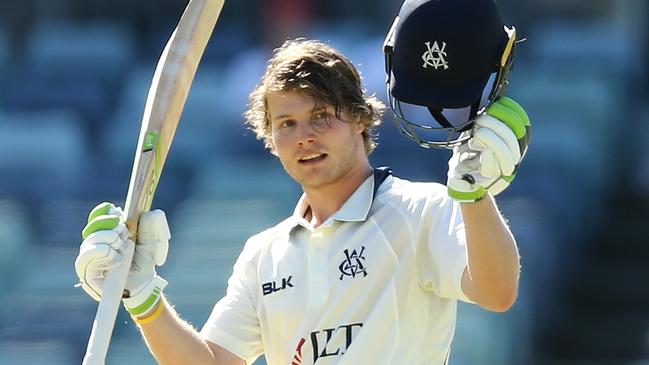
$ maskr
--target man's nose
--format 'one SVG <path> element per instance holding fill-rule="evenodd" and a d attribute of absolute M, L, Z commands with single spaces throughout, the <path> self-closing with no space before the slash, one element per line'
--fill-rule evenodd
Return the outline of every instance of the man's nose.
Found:
<path fill-rule="evenodd" d="M 309 121 L 302 121 L 298 123 L 298 144 L 301 145 L 314 142 L 316 138 L 316 132 L 311 122 Z"/>

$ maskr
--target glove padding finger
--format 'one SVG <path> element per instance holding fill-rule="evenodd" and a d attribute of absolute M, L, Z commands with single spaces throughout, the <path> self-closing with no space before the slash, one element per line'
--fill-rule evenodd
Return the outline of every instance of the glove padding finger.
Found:
<path fill-rule="evenodd" d="M 75 270 L 80 280 L 82 288 L 92 297 L 96 300 L 100 300 L 102 292 L 103 282 L 106 271 L 118 266 L 122 260 L 122 254 L 127 247 L 127 243 L 122 234 L 112 230 L 103 230 L 92 233 L 81 244 L 79 254 L 75 261 Z"/>
<path fill-rule="evenodd" d="M 506 97 L 504 97 L 499 99 L 488 107 L 486 114 L 493 117 L 502 124 L 506 125 L 515 135 L 517 140 L 522 138 L 527 134 L 530 123 L 527 115 L 520 105 L 511 99 Z"/>
<path fill-rule="evenodd" d="M 490 178 L 495 178 L 500 177 L 501 172 L 500 169 L 500 165 L 495 155 L 491 150 L 485 149 L 480 153 L 479 164 L 479 174 L 485 177 Z"/>
<path fill-rule="evenodd" d="M 92 209 L 88 217 L 87 223 L 82 232 L 82 239 L 86 239 L 92 233 L 102 230 L 111 230 L 117 228 L 122 221 L 123 223 L 123 211 L 112 203 L 104 202 Z M 129 238 L 130 234 L 126 231 L 127 235 L 125 237 Z"/>
<path fill-rule="evenodd" d="M 513 130 L 503 122 L 488 114 L 482 114 L 475 120 L 476 130 L 478 130 L 486 128 L 490 130 L 506 143 L 507 147 L 511 151 L 513 159 L 518 162 L 521 158 L 521 153 L 518 139 Z"/>
<path fill-rule="evenodd" d="M 470 148 L 482 151 L 486 149 L 490 150 L 495 156 L 500 166 L 501 173 L 504 175 L 509 175 L 513 173 L 516 164 L 520 155 L 518 144 L 512 132 L 508 131 L 509 135 L 505 134 L 502 136 L 496 133 L 491 128 L 475 128 L 473 138 L 469 142 Z M 513 139 L 515 145 L 514 150 L 510 149 L 511 144 L 511 140 L 507 141 L 509 139 Z"/>
<path fill-rule="evenodd" d="M 162 266 L 165 262 L 167 257 L 169 245 L 169 241 L 171 237 L 170 231 L 165 213 L 161 210 L 153 210 L 155 211 L 146 212 L 141 215 L 138 226 L 138 250 L 146 250 L 150 252 L 157 266 Z"/>
<path fill-rule="evenodd" d="M 93 234 L 82 243 L 79 254 L 74 266 L 89 269 L 95 271 L 109 270 L 120 265 L 122 258 L 122 253 L 126 246 L 116 233 L 109 231 L 100 231 Z"/>
<path fill-rule="evenodd" d="M 525 154 L 530 143 L 531 123 L 529 117 L 524 109 L 517 102 L 510 98 L 506 97 L 501 97 L 494 103 L 487 108 L 487 113 L 508 126 L 515 134 L 519 144 L 519 149 L 521 152 L 520 162 Z"/>

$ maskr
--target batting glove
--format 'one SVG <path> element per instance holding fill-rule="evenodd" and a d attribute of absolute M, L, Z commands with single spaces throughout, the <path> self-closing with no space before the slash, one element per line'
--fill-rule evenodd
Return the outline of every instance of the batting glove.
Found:
<path fill-rule="evenodd" d="M 80 247 L 80 251 L 75 263 L 76 272 L 81 286 L 93 299 L 100 301 L 106 273 L 120 264 L 122 259 L 122 255 L 128 244 L 130 234 L 124 222 L 124 216 L 122 210 L 110 203 L 101 203 L 90 212 L 87 224 L 82 232 L 83 241 Z M 160 300 L 162 291 L 168 283 L 157 274 L 154 267 L 163 265 L 166 260 L 169 245 L 170 233 L 164 212 L 160 210 L 142 213 L 139 220 L 137 242 L 125 289 L 125 295 L 123 303 L 132 316 L 137 317 L 149 314 Z"/>
<path fill-rule="evenodd" d="M 530 139 L 530 129 L 531 125 L 527 114 L 519 104 L 510 98 L 502 97 L 492 104 L 484 113 L 477 117 L 471 132 L 472 136 L 467 142 L 455 147 L 449 165 L 447 184 L 449 196 L 460 202 L 469 203 L 481 200 L 488 192 L 495 196 L 505 190 L 514 179 L 519 166 L 526 152 Z"/>

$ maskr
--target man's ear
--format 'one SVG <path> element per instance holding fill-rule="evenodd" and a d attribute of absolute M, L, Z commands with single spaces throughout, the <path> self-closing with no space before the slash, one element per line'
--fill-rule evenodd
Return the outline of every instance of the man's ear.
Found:
<path fill-rule="evenodd" d="M 355 128 L 354 128 L 357 134 L 362 134 L 365 130 L 366 128 L 361 119 L 360 118 L 355 121 Z"/>

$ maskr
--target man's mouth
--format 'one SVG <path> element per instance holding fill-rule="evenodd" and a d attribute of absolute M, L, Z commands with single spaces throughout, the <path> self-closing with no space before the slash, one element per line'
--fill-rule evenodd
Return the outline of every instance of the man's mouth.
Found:
<path fill-rule="evenodd" d="M 327 157 L 327 154 L 321 153 L 313 153 L 315 154 L 310 154 L 303 157 L 299 159 L 299 163 L 304 164 L 313 163 L 321 161 Z"/>

